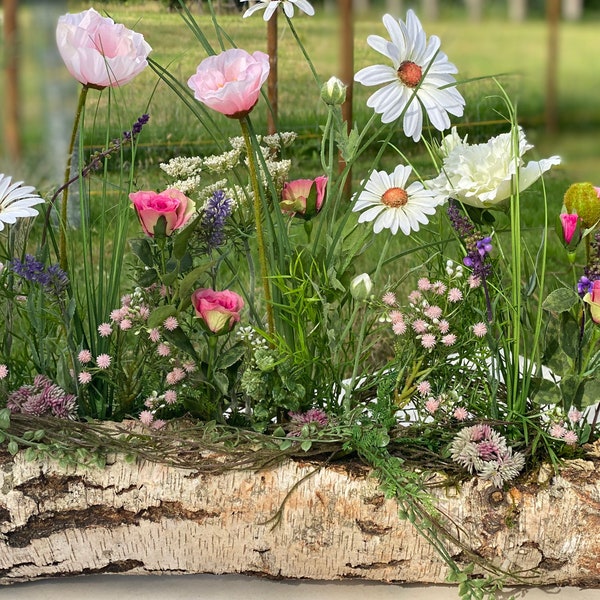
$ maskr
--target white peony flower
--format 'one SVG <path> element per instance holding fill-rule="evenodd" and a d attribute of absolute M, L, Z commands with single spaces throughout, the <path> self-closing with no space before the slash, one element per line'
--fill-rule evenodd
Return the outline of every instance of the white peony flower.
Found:
<path fill-rule="evenodd" d="M 534 146 L 528 144 L 523 131 L 519 128 L 518 158 L 514 156 L 512 132 L 501 134 L 484 143 L 470 145 L 466 141 L 466 136 L 462 141 L 457 135 L 454 127 L 452 132 L 442 143 L 441 148 L 445 156 L 440 174 L 435 178 L 425 182 L 425 186 L 433 192 L 440 203 L 444 202 L 449 198 L 453 198 L 465 204 L 480 208 L 490 208 L 509 198 L 513 192 L 513 180 L 518 167 L 518 176 L 519 192 L 531 186 L 545 172 L 555 165 L 560 164 L 560 157 L 555 156 L 537 161 L 531 161 L 525 164 L 521 157 Z"/>
<path fill-rule="evenodd" d="M 429 221 L 427 215 L 434 215 L 439 203 L 432 192 L 424 188 L 422 182 L 415 181 L 405 188 L 406 182 L 412 170 L 410 166 L 398 165 L 393 173 L 389 174 L 383 171 L 373 171 L 363 190 L 359 195 L 353 208 L 353 212 L 365 210 L 358 219 L 359 223 L 374 221 L 373 229 L 375 233 L 379 233 L 385 228 L 389 228 L 392 234 L 396 234 L 399 228 L 407 236 L 411 231 L 418 231 L 421 223 L 426 225 Z"/>
<path fill-rule="evenodd" d="M 419 20 L 413 11 L 409 9 L 405 23 L 387 14 L 383 16 L 383 21 L 392 41 L 373 35 L 368 37 L 367 42 L 375 50 L 391 60 L 392 65 L 376 65 L 361 69 L 355 76 L 356 81 L 366 86 L 386 84 L 369 97 L 367 105 L 380 114 L 383 123 L 388 123 L 397 119 L 404 113 L 403 123 L 404 133 L 416 142 L 420 139 L 423 125 L 423 108 L 432 125 L 441 132 L 450 127 L 449 113 L 460 118 L 463 113 L 465 101 L 454 85 L 456 80 L 452 75 L 457 72 L 456 68 L 440 50 L 440 39 L 436 36 L 431 36 L 428 41 Z"/>
<path fill-rule="evenodd" d="M 0 173 L 0 231 L 4 230 L 4 224 L 14 224 L 18 218 L 33 217 L 39 214 L 37 210 L 32 207 L 45 201 L 37 195 L 33 193 L 35 188 L 31 186 L 22 186 L 22 181 L 11 184 L 11 177 Z"/>
<path fill-rule="evenodd" d="M 257 0 L 257 2 L 244 13 L 243 18 L 247 18 L 259 10 L 265 9 L 265 12 L 263 16 L 264 21 L 269 21 L 279 5 L 281 4 L 285 14 L 288 18 L 292 18 L 294 15 L 294 6 L 310 16 L 314 16 L 314 9 L 310 3 L 306 0 Z M 240 0 L 244 2 L 250 0 Z"/>

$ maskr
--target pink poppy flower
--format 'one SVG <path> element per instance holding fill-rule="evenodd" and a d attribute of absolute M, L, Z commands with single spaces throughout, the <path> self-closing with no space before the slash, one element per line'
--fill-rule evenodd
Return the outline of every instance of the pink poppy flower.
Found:
<path fill-rule="evenodd" d="M 103 17 L 92 8 L 76 14 L 66 14 L 59 18 L 56 30 L 56 38 L 58 49 L 65 64 L 72 76 L 84 85 L 99 88 L 120 86 L 129 82 L 147 66 L 147 57 L 152 49 L 142 35 L 126 28 L 121 24 L 116 24 L 111 18 Z"/>
<path fill-rule="evenodd" d="M 210 56 L 202 61 L 198 66 L 195 75 L 189 78 L 188 85 L 194 92 L 195 98 L 210 108 L 219 112 L 230 118 L 243 118 L 252 110 L 258 100 L 262 84 L 266 81 L 270 68 L 268 55 L 258 51 L 251 54 L 241 49 L 229 49 L 215 56 Z"/>

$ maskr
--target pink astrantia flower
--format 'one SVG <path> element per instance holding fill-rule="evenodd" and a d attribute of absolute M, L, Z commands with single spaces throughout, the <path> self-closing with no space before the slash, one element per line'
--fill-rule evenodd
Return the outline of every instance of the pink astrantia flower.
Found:
<path fill-rule="evenodd" d="M 308 179 L 299 179 L 285 183 L 282 192 L 282 199 L 279 205 L 283 213 L 299 216 L 309 219 L 320 212 L 325 198 L 325 191 L 328 178 L 324 176 L 318 176 L 314 180 Z"/>
<path fill-rule="evenodd" d="M 397 335 L 403 335 L 405 334 L 407 330 L 407 326 L 405 322 L 400 320 L 400 321 L 393 322 L 392 327 L 392 331 Z"/>
<path fill-rule="evenodd" d="M 79 383 L 83 385 L 90 383 L 92 379 L 92 375 L 88 372 L 87 371 L 83 371 L 79 373 L 78 378 Z"/>
<path fill-rule="evenodd" d="M 470 289 L 475 289 L 481 286 L 481 280 L 479 277 L 472 275 L 471 274 L 468 278 L 468 282 Z"/>
<path fill-rule="evenodd" d="M 389 313 L 389 317 L 392 323 L 401 322 L 399 321 L 404 321 L 404 317 L 403 313 L 397 310 L 394 310 Z"/>
<path fill-rule="evenodd" d="M 430 414 L 434 414 L 439 408 L 440 404 L 440 400 L 439 399 L 429 398 L 425 403 L 425 408 Z"/>
<path fill-rule="evenodd" d="M 583 413 L 574 407 L 573 407 L 569 410 L 568 415 L 568 417 L 571 423 L 575 424 L 579 422 L 583 417 Z"/>
<path fill-rule="evenodd" d="M 101 337 L 107 337 L 111 335 L 112 333 L 112 328 L 110 324 L 108 323 L 103 323 L 98 326 L 98 332 Z"/>
<path fill-rule="evenodd" d="M 443 345 L 448 347 L 451 346 L 455 344 L 457 340 L 457 336 L 454 334 L 448 334 L 442 337 L 442 341 Z"/>
<path fill-rule="evenodd" d="M 92 361 L 92 353 L 87 349 L 83 349 L 85 350 L 81 350 L 78 354 L 78 361 L 82 364 L 86 364 Z"/>
<path fill-rule="evenodd" d="M 148 336 L 151 341 L 155 343 L 157 343 L 160 339 L 160 333 L 158 329 L 157 328 L 153 328 L 148 332 Z"/>
<path fill-rule="evenodd" d="M 428 318 L 433 319 L 438 319 L 440 318 L 442 314 L 442 310 L 440 307 L 436 306 L 430 306 L 425 309 L 424 313 Z"/>
<path fill-rule="evenodd" d="M 166 426 L 166 421 L 161 419 L 157 419 L 152 422 L 151 427 L 156 430 L 160 430 Z"/>
<path fill-rule="evenodd" d="M 430 382 L 427 380 L 423 380 L 417 385 L 416 389 L 418 393 L 422 396 L 426 396 L 430 393 L 432 388 Z"/>
<path fill-rule="evenodd" d="M 96 363 L 99 369 L 106 369 L 110 367 L 111 361 L 111 357 L 107 354 L 106 353 L 102 353 L 96 357 Z"/>
<path fill-rule="evenodd" d="M 174 385 L 180 381 L 185 378 L 186 374 L 185 370 L 179 367 L 176 367 L 166 375 L 166 380 L 169 385 Z"/>
<path fill-rule="evenodd" d="M 170 352 L 170 348 L 166 343 L 162 343 L 158 345 L 157 350 L 158 355 L 162 357 L 166 357 L 170 355 L 171 351 Z"/>
<path fill-rule="evenodd" d="M 174 331 L 179 325 L 178 321 L 176 317 L 171 316 L 166 318 L 163 324 L 164 327 L 169 331 Z"/>
<path fill-rule="evenodd" d="M 455 418 L 460 421 L 464 421 L 468 418 L 469 414 L 466 408 L 462 407 L 458 407 L 454 410 L 453 414 L 454 418 Z"/>
<path fill-rule="evenodd" d="M 165 218 L 165 235 L 170 236 L 173 232 L 186 224 L 195 211 L 195 203 L 180 191 L 172 187 L 160 193 L 152 191 L 140 191 L 129 194 L 143 230 L 150 237 L 154 236 L 154 230 L 160 219 Z"/>
<path fill-rule="evenodd" d="M 422 334 L 428 330 L 428 326 L 427 322 L 422 319 L 415 319 L 417 320 L 413 321 L 412 326 L 413 330 L 418 334 Z"/>
<path fill-rule="evenodd" d="M 409 293 L 408 298 L 409 303 L 413 304 L 413 305 L 418 303 L 422 298 L 423 297 L 420 291 L 416 290 L 413 290 L 413 291 Z"/>
<path fill-rule="evenodd" d="M 268 77 L 270 68 L 268 55 L 262 52 L 255 52 L 251 55 L 244 50 L 233 48 L 225 51 L 215 56 L 209 56 L 200 63 L 195 74 L 188 81 L 188 85 L 194 92 L 195 98 L 210 108 L 219 112 L 231 118 L 242 118 L 248 114 L 258 101 L 261 87 Z"/>
<path fill-rule="evenodd" d="M 441 281 L 437 281 L 432 284 L 432 289 L 436 294 L 441 295 L 445 294 L 447 289 L 447 286 Z"/>
<path fill-rule="evenodd" d="M 240 320 L 240 313 L 244 305 L 243 299 L 237 293 L 227 290 L 218 292 L 211 289 L 202 288 L 196 290 L 192 295 L 192 303 L 196 311 L 196 315 L 202 322 L 206 329 L 213 333 L 218 334 L 225 333 L 231 330 L 235 324 Z"/>
<path fill-rule="evenodd" d="M 382 302 L 387 305 L 389 306 L 393 306 L 396 302 L 397 300 L 396 295 L 392 292 L 387 292 L 383 294 L 382 298 Z"/>
<path fill-rule="evenodd" d="M 4 379 L 8 376 L 9 372 L 8 367 L 4 364 L 0 364 L 0 380 L 3 379 Z"/>
<path fill-rule="evenodd" d="M 440 333 L 445 334 L 447 334 L 450 328 L 450 324 L 447 320 L 443 319 L 444 320 L 440 320 L 437 324 L 438 330 L 439 328 Z"/>
<path fill-rule="evenodd" d="M 150 426 L 154 419 L 154 417 L 151 411 L 145 410 L 140 412 L 139 419 L 142 424 L 148 426 Z"/>
<path fill-rule="evenodd" d="M 561 439 L 564 437 L 567 431 L 563 425 L 561 424 L 556 423 L 554 424 L 553 424 L 549 431 L 550 436 Z"/>
<path fill-rule="evenodd" d="M 435 347 L 437 341 L 436 340 L 435 336 L 432 334 L 424 334 L 421 339 L 421 344 L 424 348 L 429 349 L 431 349 Z"/>
<path fill-rule="evenodd" d="M 418 280 L 417 285 L 418 289 L 421 291 L 428 291 L 431 289 L 432 285 L 429 279 L 424 277 Z"/>
<path fill-rule="evenodd" d="M 103 17 L 92 8 L 76 14 L 66 14 L 59 18 L 56 30 L 56 39 L 59 52 L 67 68 L 73 77 L 84 85 L 100 88 L 124 85 L 138 75 L 147 65 L 147 57 L 152 49 L 142 35 L 126 28 L 120 24 L 115 24 L 111 18 Z"/>
<path fill-rule="evenodd" d="M 456 288 L 451 288 L 448 292 L 448 301 L 452 303 L 455 303 L 460 301 L 463 297 L 462 291 L 460 289 Z"/>
<path fill-rule="evenodd" d="M 568 430 L 570 431 L 566 431 L 563 437 L 564 442 L 568 445 L 572 446 L 576 445 L 578 441 L 578 437 L 576 432 L 572 431 Z"/>
<path fill-rule="evenodd" d="M 124 319 L 119 323 L 119 327 L 122 331 L 126 331 L 130 329 L 131 329 L 133 324 L 131 320 L 132 319 Z"/>
<path fill-rule="evenodd" d="M 473 325 L 472 330 L 474 335 L 481 338 L 485 336 L 487 333 L 487 327 L 485 323 L 481 322 L 480 322 Z"/>
<path fill-rule="evenodd" d="M 170 405 L 175 404 L 177 400 L 177 392 L 174 390 L 167 390 L 164 394 L 164 398 L 166 403 Z"/>

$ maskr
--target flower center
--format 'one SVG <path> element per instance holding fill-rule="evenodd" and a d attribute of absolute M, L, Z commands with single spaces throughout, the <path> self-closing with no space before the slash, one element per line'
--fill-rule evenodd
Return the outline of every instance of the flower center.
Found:
<path fill-rule="evenodd" d="M 389 189 L 385 191 L 381 199 L 382 203 L 391 208 L 398 208 L 404 206 L 408 201 L 408 195 L 406 191 L 401 188 L 395 187 Z"/>
<path fill-rule="evenodd" d="M 421 80 L 422 76 L 422 70 L 420 66 L 411 61 L 403 61 L 400 65 L 397 71 L 397 74 L 401 82 L 408 87 L 412 88 L 417 87 Z"/>

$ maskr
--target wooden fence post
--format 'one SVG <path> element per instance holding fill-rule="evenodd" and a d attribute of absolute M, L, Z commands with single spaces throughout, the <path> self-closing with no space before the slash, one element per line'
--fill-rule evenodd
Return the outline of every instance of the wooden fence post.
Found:
<path fill-rule="evenodd" d="M 19 50 L 18 21 L 18 0 L 4 0 L 3 4 L 4 8 L 5 67 L 5 101 L 4 124 L 5 145 L 9 160 L 15 162 L 21 161 L 22 152 L 20 129 Z"/>

